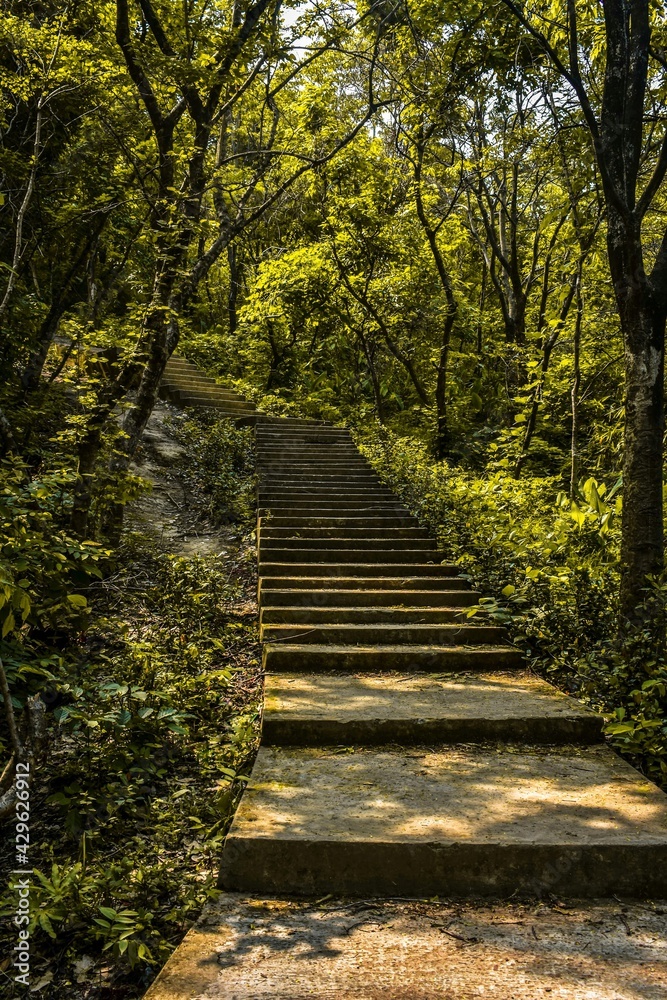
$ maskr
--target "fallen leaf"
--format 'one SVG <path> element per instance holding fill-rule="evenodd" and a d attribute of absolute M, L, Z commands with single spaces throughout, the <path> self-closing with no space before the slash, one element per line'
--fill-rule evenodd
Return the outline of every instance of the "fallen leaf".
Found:
<path fill-rule="evenodd" d="M 42 976 L 39 981 L 30 987 L 30 992 L 36 992 L 42 989 L 46 986 L 50 984 L 53 978 L 53 972 L 49 971 Z"/>

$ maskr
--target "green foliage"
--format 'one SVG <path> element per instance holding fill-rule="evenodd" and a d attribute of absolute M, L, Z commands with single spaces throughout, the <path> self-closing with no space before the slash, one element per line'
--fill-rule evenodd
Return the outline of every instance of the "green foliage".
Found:
<path fill-rule="evenodd" d="M 169 426 L 176 438 L 188 448 L 181 472 L 190 489 L 195 490 L 199 509 L 213 521 L 230 520 L 246 527 L 253 525 L 256 515 L 256 494 L 254 436 L 252 428 L 236 429 L 230 421 L 216 419 L 214 415 L 192 411 L 188 417 L 179 415 L 171 418 Z"/>
<path fill-rule="evenodd" d="M 114 977 L 141 991 L 196 917 L 205 901 L 214 897 L 220 849 L 258 744 L 260 681 L 255 595 L 254 545 L 234 528 L 226 544 L 229 558 L 178 555 L 156 551 L 137 535 L 128 535 L 112 565 L 100 546 L 72 541 L 66 534 L 50 529 L 68 476 L 45 477 L 39 485 L 9 464 L 6 498 L 24 550 L 30 550 L 23 535 L 35 532 L 34 552 L 41 544 L 62 571 L 53 584 L 49 559 L 33 557 L 43 577 L 26 568 L 32 602 L 24 624 L 4 643 L 5 664 L 18 708 L 28 692 L 41 691 L 49 710 L 49 756 L 39 763 L 40 809 L 32 815 L 31 858 L 37 873 L 31 895 L 35 959 L 50 965 L 62 983 L 78 961 L 111 961 Z M 249 432 L 235 430 L 227 421 L 182 417 L 173 420 L 190 461 L 183 466 L 193 505 L 214 505 L 219 520 L 246 524 L 254 480 L 253 452 Z M 2 900 L 2 913 L 10 916 L 15 900 L 10 890 Z M 53 646 L 54 621 L 61 636 L 61 649 Z M 72 583 L 85 580 L 85 596 L 76 592 Z M 39 597 L 47 579 L 51 590 Z M 38 631 L 41 659 L 36 654 Z"/>
<path fill-rule="evenodd" d="M 609 487 L 591 478 L 581 484 L 573 501 L 560 490 L 558 479 L 533 477 L 517 481 L 502 470 L 482 478 L 431 460 L 427 447 L 411 438 L 399 438 L 387 431 L 368 432 L 360 438 L 362 450 L 382 477 L 437 538 L 446 557 L 455 561 L 481 592 L 498 596 L 483 599 L 474 614 L 489 617 L 507 627 L 513 640 L 525 650 L 533 668 L 568 692 L 584 700 L 607 717 L 610 742 L 655 780 L 667 786 L 667 663 L 661 650 L 660 634 L 667 604 L 667 584 L 656 579 L 647 589 L 647 603 L 652 610 L 654 625 L 626 636 L 621 646 L 617 638 L 616 596 L 618 591 L 621 494 L 620 481 Z"/>
<path fill-rule="evenodd" d="M 33 475 L 27 465 L 19 460 L 7 458 L 0 465 L 0 655 L 4 663 L 15 707 L 21 710 L 27 697 L 54 681 L 60 667 L 62 651 L 87 621 L 88 603 L 84 592 L 101 575 L 111 553 L 97 543 L 73 539 L 62 526 L 71 500 L 72 475 L 67 469 Z"/>

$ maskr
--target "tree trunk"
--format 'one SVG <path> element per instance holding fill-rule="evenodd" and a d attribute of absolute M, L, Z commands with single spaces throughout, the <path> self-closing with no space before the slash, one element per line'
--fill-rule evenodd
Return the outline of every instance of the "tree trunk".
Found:
<path fill-rule="evenodd" d="M 21 384 L 25 394 L 33 393 L 39 385 L 46 360 L 52 343 L 57 333 L 61 318 L 66 307 L 65 303 L 58 302 L 51 307 L 40 328 L 37 345 L 31 355 L 21 378 Z"/>
<path fill-rule="evenodd" d="M 107 418 L 106 411 L 101 411 L 93 417 L 85 434 L 78 446 L 78 481 L 74 493 L 73 505 L 71 517 L 71 525 L 73 533 L 80 538 L 85 538 L 88 533 L 88 527 L 89 515 L 92 497 L 92 488 L 96 463 L 101 448 L 102 430 Z"/>
<path fill-rule="evenodd" d="M 614 210 L 610 210 L 608 224 L 608 254 L 624 340 L 625 368 L 625 442 L 623 466 L 623 495 L 620 604 L 621 628 L 643 622 L 639 606 L 646 601 L 647 577 L 663 570 L 663 487 L 664 379 L 664 355 L 665 313 L 656 303 L 644 269 L 639 226 L 621 219 Z"/>
<path fill-rule="evenodd" d="M 373 388 L 378 419 L 382 426 L 385 422 L 384 409 L 380 384 L 375 366 L 368 342 L 362 327 L 356 330 L 365 357 Z"/>
<path fill-rule="evenodd" d="M 448 304 L 450 310 L 446 316 L 439 358 L 435 396 L 436 402 L 437 427 L 436 446 L 436 457 L 441 460 L 446 458 L 449 450 L 450 438 L 447 407 L 447 384 L 449 361 L 449 353 L 450 341 L 456 313 L 456 305 L 452 296 Z"/>
<path fill-rule="evenodd" d="M 230 244 L 227 249 L 227 253 L 230 277 L 230 283 L 228 297 L 228 311 L 229 333 L 234 334 L 237 328 L 238 321 L 237 312 L 237 305 L 241 276 L 241 271 L 237 255 L 237 248 L 235 244 Z"/>
<path fill-rule="evenodd" d="M 482 259 L 482 272 L 480 292 L 478 308 L 478 318 L 476 332 L 476 346 L 477 354 L 481 355 L 483 351 L 483 319 L 486 300 L 486 291 L 488 268 L 485 255 Z"/>
<path fill-rule="evenodd" d="M 574 498 L 576 491 L 580 468 L 579 441 L 579 395 L 581 379 L 580 359 L 581 343 L 581 333 L 583 314 L 583 297 L 579 286 L 577 292 L 577 310 L 573 346 L 573 378 L 571 390 L 571 458 L 570 481 L 570 497 Z"/>

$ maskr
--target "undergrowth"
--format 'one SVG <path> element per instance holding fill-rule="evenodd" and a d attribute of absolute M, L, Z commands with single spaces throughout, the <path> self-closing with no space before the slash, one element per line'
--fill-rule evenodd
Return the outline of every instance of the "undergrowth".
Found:
<path fill-rule="evenodd" d="M 562 492 L 562 482 L 554 477 L 515 479 L 502 469 L 483 476 L 435 462 L 425 446 L 413 438 L 402 438 L 386 429 L 368 427 L 358 438 L 362 450 L 378 473 L 437 539 L 446 558 L 454 560 L 484 595 L 476 611 L 508 627 L 512 639 L 524 649 L 534 670 L 606 716 L 606 732 L 613 746 L 656 782 L 667 787 L 667 667 L 661 633 L 667 594 L 667 583 L 655 579 L 647 589 L 647 600 L 656 610 L 654 627 L 618 637 L 617 596 L 619 588 L 620 482 L 601 483 L 591 479 L 581 482 L 574 499 Z"/>
<path fill-rule="evenodd" d="M 234 522 L 227 543 L 228 558 L 177 555 L 159 550 L 144 538 L 130 534 L 114 557 L 115 569 L 84 588 L 86 608 L 65 601 L 66 608 L 79 613 L 78 632 L 69 631 L 70 642 L 47 659 L 37 682 L 48 709 L 48 752 L 36 767 L 31 796 L 30 862 L 35 870 L 31 892 L 32 930 L 31 986 L 45 1000 L 63 997 L 113 1000 L 140 996 L 209 898 L 214 897 L 221 846 L 256 750 L 261 682 L 255 599 L 255 562 L 246 497 L 252 493 L 253 474 L 249 435 L 208 419 L 176 418 L 175 432 L 188 453 L 181 470 L 195 502 L 207 503 L 219 522 Z M 3 898 L 3 917 L 12 917 L 17 898 L 11 889 Z M 0 965 L 6 989 L 13 989 L 9 958 Z M 16 928 L 4 920 L 13 944 Z"/>

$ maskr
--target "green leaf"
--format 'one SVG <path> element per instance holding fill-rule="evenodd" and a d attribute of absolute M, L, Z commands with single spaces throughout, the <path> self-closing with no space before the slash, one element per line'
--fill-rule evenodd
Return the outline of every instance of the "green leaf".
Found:
<path fill-rule="evenodd" d="M 3 623 L 1 635 L 4 639 L 15 627 L 15 619 L 12 611 L 9 611 Z"/>

